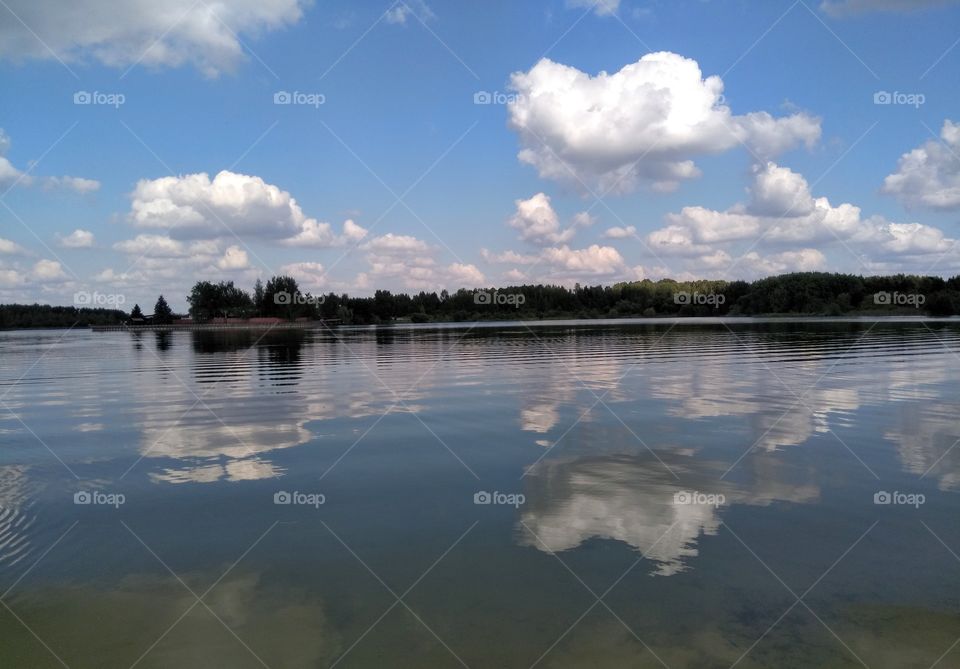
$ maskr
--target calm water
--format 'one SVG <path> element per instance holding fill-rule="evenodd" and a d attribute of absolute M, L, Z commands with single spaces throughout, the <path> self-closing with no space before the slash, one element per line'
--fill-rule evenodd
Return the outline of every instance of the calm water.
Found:
<path fill-rule="evenodd" d="M 960 322 L 658 323 L 343 330 L 338 333 L 97 333 L 74 331 L 0 333 L 0 659 L 0 667 L 626 667 L 960 667 Z M 895 503 L 874 503 L 882 491 Z"/>

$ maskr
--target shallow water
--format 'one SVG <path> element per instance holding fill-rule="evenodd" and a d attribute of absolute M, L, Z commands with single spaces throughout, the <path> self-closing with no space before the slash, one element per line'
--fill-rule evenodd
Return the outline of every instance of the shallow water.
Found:
<path fill-rule="evenodd" d="M 292 332 L 166 333 L 0 332 L 0 603 L 0 666 L 16 667 L 627 667 L 960 667 L 960 445 L 960 325 L 955 321 L 746 321 L 466 325 Z M 886 491 L 899 503 L 877 505 L 874 495 Z"/>

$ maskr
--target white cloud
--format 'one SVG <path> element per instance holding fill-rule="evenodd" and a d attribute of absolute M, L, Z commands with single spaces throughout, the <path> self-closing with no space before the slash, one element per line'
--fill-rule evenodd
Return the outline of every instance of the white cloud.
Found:
<path fill-rule="evenodd" d="M 0 288 L 14 288 L 25 284 L 27 280 L 25 276 L 20 272 L 14 269 L 6 269 L 0 268 Z"/>
<path fill-rule="evenodd" d="M 385 20 L 389 23 L 402 25 L 406 24 L 408 17 L 413 16 L 424 22 L 436 18 L 435 15 L 428 5 L 422 0 L 401 0 L 389 8 L 384 15 Z"/>
<path fill-rule="evenodd" d="M 446 283 L 457 288 L 462 287 L 472 288 L 482 286 L 486 280 L 482 272 L 474 264 L 452 263 L 446 267 L 444 271 Z"/>
<path fill-rule="evenodd" d="M 0 186 L 9 186 L 16 182 L 21 176 L 21 171 L 14 167 L 10 161 L 5 156 L 11 144 L 11 140 L 2 128 L 0 128 Z"/>
<path fill-rule="evenodd" d="M 325 267 L 320 263 L 312 262 L 299 262 L 283 265 L 280 269 L 280 273 L 284 275 L 290 276 L 297 280 L 300 285 L 301 289 L 315 290 L 324 288 L 327 284 L 328 279 L 326 273 Z"/>
<path fill-rule="evenodd" d="M 754 171 L 755 176 L 753 184 L 748 190 L 751 200 L 748 210 L 752 214 L 764 216 L 803 216 L 811 213 L 816 206 L 803 176 L 787 168 L 769 163 L 765 166 L 755 166 Z"/>
<path fill-rule="evenodd" d="M 441 265 L 434 256 L 438 250 L 417 237 L 387 233 L 364 243 L 359 248 L 366 252 L 367 270 L 357 276 L 350 289 L 366 290 L 394 286 L 409 290 L 426 290 L 457 289 L 463 287 L 472 288 L 485 284 L 485 276 L 475 265 L 458 262 Z"/>
<path fill-rule="evenodd" d="M 58 237 L 58 241 L 59 245 L 65 248 L 71 248 L 75 249 L 84 248 L 92 248 L 95 242 L 95 238 L 92 232 L 80 229 L 77 229 L 65 237 Z"/>
<path fill-rule="evenodd" d="M 218 246 L 215 242 L 207 241 L 198 241 L 187 243 L 172 239 L 163 235 L 141 234 L 134 239 L 122 241 L 114 244 L 113 249 L 127 254 L 152 258 L 181 258 L 202 256 L 208 259 L 220 253 Z"/>
<path fill-rule="evenodd" d="M 960 209 L 960 143 L 960 125 L 946 119 L 941 130 L 942 143 L 932 140 L 900 157 L 897 171 L 884 179 L 883 192 L 895 196 L 909 207 L 923 207 L 946 211 Z"/>
<path fill-rule="evenodd" d="M 350 219 L 344 221 L 342 235 L 335 234 L 330 224 L 325 222 L 319 222 L 313 219 L 309 219 L 303 222 L 301 232 L 293 237 L 283 240 L 282 244 L 289 246 L 308 248 L 327 248 L 345 245 L 358 242 L 366 237 L 368 231 Z"/>
<path fill-rule="evenodd" d="M 45 177 L 42 179 L 43 187 L 48 190 L 59 189 L 71 190 L 82 195 L 97 191 L 101 185 L 99 181 L 85 178 L 69 176 L 62 176 L 60 177 Z"/>
<path fill-rule="evenodd" d="M 18 255 L 22 255 L 26 254 L 26 250 L 22 247 L 14 242 L 0 237 L 0 254 Z"/>
<path fill-rule="evenodd" d="M 795 250 L 764 256 L 755 251 L 745 254 L 740 261 L 750 273 L 756 276 L 765 276 L 793 272 L 801 272 L 820 271 L 827 268 L 827 260 L 823 253 L 816 249 L 807 248 Z"/>
<path fill-rule="evenodd" d="M 601 246 L 594 244 L 587 248 L 581 249 L 571 249 L 567 246 L 544 249 L 543 254 L 544 259 L 557 270 L 576 276 L 593 276 L 612 275 L 622 270 L 626 265 L 624 259 L 615 248 L 608 246 Z"/>
<path fill-rule="evenodd" d="M 618 12 L 621 0 L 567 0 L 566 4 L 570 8 L 579 8 L 591 10 L 598 16 L 611 16 Z"/>
<path fill-rule="evenodd" d="M 694 238 L 693 226 L 685 225 L 679 220 L 678 224 L 670 225 L 652 232 L 647 237 L 647 243 L 650 248 L 660 255 L 677 256 L 685 256 L 703 254 L 710 252 L 709 246 L 695 243 Z"/>
<path fill-rule="evenodd" d="M 236 235 L 271 239 L 290 246 L 325 247 L 348 243 L 362 238 L 367 232 L 351 221 L 345 222 L 342 236 L 334 235 L 330 225 L 307 217 L 291 194 L 257 176 L 240 174 L 223 170 L 211 180 L 206 173 L 139 181 L 133 191 L 129 221 L 138 228 L 164 230 L 175 239 L 203 239 L 232 238 Z"/>
<path fill-rule="evenodd" d="M 398 235 L 391 233 L 377 237 L 359 246 L 363 250 L 372 251 L 376 253 L 392 254 L 427 253 L 431 247 L 423 241 L 412 236 Z"/>
<path fill-rule="evenodd" d="M 956 4 L 959 0 L 824 0 L 820 6 L 821 10 L 834 17 L 843 17 L 877 11 L 913 11 L 952 4 Z"/>
<path fill-rule="evenodd" d="M 572 239 L 579 228 L 591 227 L 597 220 L 587 212 L 580 212 L 574 215 L 570 225 L 563 230 L 558 216 L 552 206 L 550 197 L 541 192 L 526 200 L 515 200 L 516 211 L 508 221 L 508 225 L 520 231 L 520 239 L 538 246 L 546 246 L 564 243 Z"/>
<path fill-rule="evenodd" d="M 570 240 L 575 234 L 574 228 L 570 227 L 565 230 L 561 230 L 559 219 L 551 204 L 550 197 L 541 192 L 536 194 L 527 200 L 515 200 L 516 212 L 507 222 L 510 226 L 520 231 L 520 239 L 539 245 L 556 244 Z"/>
<path fill-rule="evenodd" d="M 80 194 L 85 194 L 98 190 L 100 186 L 100 182 L 91 179 L 69 176 L 53 176 L 35 177 L 23 172 L 14 166 L 5 156 L 10 147 L 11 143 L 9 136 L 0 127 L 0 187 L 10 188 L 14 185 L 31 186 L 38 182 L 47 190 L 63 189 L 75 191 Z M 2 26 L 0 26 L 0 35 L 2 35 Z M 2 50 L 2 42 L 0 42 L 0 50 Z"/>
<path fill-rule="evenodd" d="M 222 258 L 217 261 L 217 266 L 220 270 L 229 271 L 241 270 L 249 268 L 249 262 L 247 252 L 235 244 L 227 248 Z"/>
<path fill-rule="evenodd" d="M 189 0 L 51 0 L 41 3 L 31 0 L 7 0 L 8 16 L 0 25 L 0 57 L 16 61 L 31 58 L 49 59 L 58 58 L 67 62 L 94 60 L 109 66 L 123 68 L 139 63 L 147 67 L 194 65 L 208 76 L 215 76 L 222 71 L 231 71 L 244 56 L 241 39 L 294 24 L 302 17 L 306 0 L 232 0 L 228 2 L 207 3 Z"/>
<path fill-rule="evenodd" d="M 747 202 L 737 204 L 722 212 L 697 206 L 684 207 L 680 213 L 667 215 L 667 225 L 647 235 L 647 244 L 658 255 L 690 258 L 691 269 L 729 270 L 734 263 L 735 243 L 758 244 L 766 253 L 751 251 L 737 259 L 736 267 L 760 275 L 789 271 L 802 271 L 825 268 L 823 253 L 801 245 L 815 243 L 821 248 L 833 246 L 852 271 L 863 271 L 878 262 L 901 263 L 899 271 L 931 271 L 943 256 L 948 265 L 960 265 L 960 247 L 940 229 L 918 223 L 895 223 L 878 216 L 863 218 L 860 207 L 847 203 L 833 206 L 826 197 L 812 198 L 807 181 L 799 174 L 773 163 L 755 167 Z"/>
<path fill-rule="evenodd" d="M 584 212 L 580 212 L 574 215 L 572 221 L 572 226 L 583 228 L 591 227 L 597 223 L 598 219 L 586 211 Z"/>
<path fill-rule="evenodd" d="M 509 106 L 510 126 L 519 133 L 522 148 L 518 156 L 521 161 L 536 167 L 541 177 L 563 182 L 581 190 L 585 187 L 602 191 L 627 192 L 646 182 L 656 190 L 669 190 L 701 174 L 693 161 L 696 157 L 724 152 L 744 143 L 766 158 L 800 144 L 810 147 L 820 138 L 820 120 L 803 113 L 777 119 L 762 111 L 736 117 L 722 101 L 723 83 L 718 76 L 703 77 L 697 62 L 671 52 L 650 53 L 612 74 L 601 72 L 595 76 L 545 58 L 539 61 L 529 72 L 518 72 L 511 76 L 511 88 L 519 94 Z"/>
<path fill-rule="evenodd" d="M 490 252 L 487 248 L 482 248 L 480 251 L 481 256 L 486 262 L 493 263 L 518 264 L 522 265 L 531 264 L 538 262 L 539 256 L 531 254 L 526 255 L 510 250 L 498 254 Z"/>
<path fill-rule="evenodd" d="M 512 280 L 530 279 L 532 271 L 542 275 L 539 280 L 571 283 L 581 278 L 635 278 L 638 268 L 630 268 L 618 250 L 611 246 L 602 246 L 596 244 L 580 249 L 573 249 L 566 245 L 543 248 L 535 255 L 522 255 L 512 251 L 506 251 L 498 254 L 492 253 L 485 249 L 481 250 L 481 256 L 490 264 L 512 264 L 530 266 L 526 273 L 513 268 Z"/>
<path fill-rule="evenodd" d="M 56 261 L 43 259 L 36 262 L 32 269 L 32 278 L 38 281 L 45 282 L 59 281 L 67 278 L 60 263 Z"/>
<path fill-rule="evenodd" d="M 629 226 L 623 227 L 615 226 L 607 229 L 602 235 L 604 238 L 617 239 L 632 238 L 636 236 L 636 226 Z"/>

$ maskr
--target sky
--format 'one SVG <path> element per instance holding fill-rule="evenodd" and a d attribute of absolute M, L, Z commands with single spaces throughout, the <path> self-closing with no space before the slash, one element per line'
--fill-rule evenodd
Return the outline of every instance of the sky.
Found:
<path fill-rule="evenodd" d="M 792 271 L 960 275 L 960 89 L 960 2 L 949 0 L 417 0 L 126 0 L 1 0 L 0 16 L 0 301 L 87 306 L 151 306 L 161 292 L 175 309 L 184 310 L 189 287 L 197 280 L 230 280 L 249 290 L 257 278 L 292 274 L 305 291 L 367 295 L 378 289 L 412 292 L 531 283 L 602 284 L 663 277 L 749 279 Z"/>

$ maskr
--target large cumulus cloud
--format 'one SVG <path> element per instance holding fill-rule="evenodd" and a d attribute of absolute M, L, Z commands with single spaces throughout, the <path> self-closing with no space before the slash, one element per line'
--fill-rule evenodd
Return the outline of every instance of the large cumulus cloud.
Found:
<path fill-rule="evenodd" d="M 696 157 L 724 152 L 742 144 L 761 157 L 770 158 L 799 144 L 811 146 L 821 137 L 820 120 L 802 112 L 778 119 L 763 111 L 734 116 L 722 97 L 723 83 L 717 75 L 704 78 L 697 62 L 672 52 L 651 53 L 613 73 L 601 72 L 595 76 L 545 58 L 528 71 L 512 74 L 511 86 L 518 96 L 509 106 L 509 124 L 519 135 L 522 147 L 518 159 L 535 167 L 542 177 L 579 187 L 627 193 L 646 181 L 657 189 L 668 190 L 700 174 L 695 162 Z"/>
<path fill-rule="evenodd" d="M 946 119 L 941 129 L 940 142 L 931 140 L 903 155 L 900 159 L 896 171 L 885 178 L 883 192 L 893 195 L 909 207 L 921 207 L 945 211 L 960 210 L 960 142 L 960 125 Z"/>
<path fill-rule="evenodd" d="M 211 179 L 207 172 L 139 181 L 133 192 L 129 220 L 135 227 L 166 232 L 172 239 L 211 239 L 236 236 L 272 239 L 289 246 L 320 248 L 339 246 L 361 240 L 367 231 L 350 220 L 345 221 L 341 235 L 336 234 L 330 224 L 306 216 L 294 197 L 289 193 L 257 176 L 240 174 L 224 170 Z"/>

